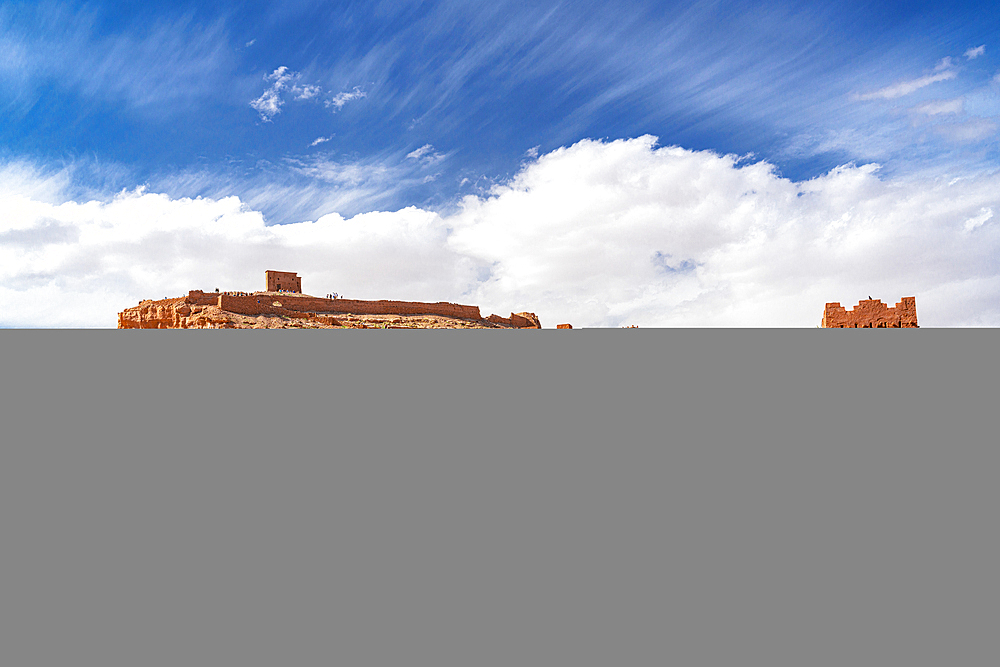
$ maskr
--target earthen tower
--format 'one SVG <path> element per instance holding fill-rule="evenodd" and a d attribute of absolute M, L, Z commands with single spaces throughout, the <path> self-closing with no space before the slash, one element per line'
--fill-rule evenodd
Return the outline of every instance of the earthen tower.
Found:
<path fill-rule="evenodd" d="M 838 302 L 826 303 L 821 325 L 824 328 L 918 328 L 915 301 L 915 297 L 904 297 L 892 309 L 877 299 L 862 300 L 849 312 Z"/>
<path fill-rule="evenodd" d="M 301 279 L 295 272 L 265 271 L 266 283 L 266 291 L 273 292 L 282 291 L 300 293 L 302 292 L 301 283 Z"/>

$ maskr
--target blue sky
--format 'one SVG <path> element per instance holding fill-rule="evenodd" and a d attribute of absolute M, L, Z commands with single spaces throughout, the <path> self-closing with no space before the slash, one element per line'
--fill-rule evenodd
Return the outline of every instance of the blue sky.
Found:
<path fill-rule="evenodd" d="M 1000 163 L 1000 62 L 997 57 L 1000 10 L 985 3 L 653 2 L 319 2 L 288 0 L 281 2 L 5 2 L 0 7 L 0 191 L 27 207 L 0 225 L 0 246 L 7 254 L 7 296 L 0 295 L 0 323 L 9 326 L 97 326 L 82 312 L 67 319 L 51 319 L 33 305 L 73 286 L 114 312 L 155 290 L 187 291 L 213 275 L 253 288 L 264 268 L 297 270 L 284 241 L 248 242 L 285 224 L 316 231 L 321 220 L 340 220 L 312 245 L 320 247 L 352 233 L 371 236 L 357 216 L 417 212 L 436 221 L 378 276 L 312 271 L 328 283 L 310 290 L 309 267 L 299 267 L 307 291 L 323 294 L 346 284 L 361 296 L 476 300 L 509 309 L 549 308 L 553 315 L 605 327 L 641 320 L 646 324 L 766 324 L 746 314 L 734 299 L 796 299 L 761 280 L 715 284 L 734 264 L 709 269 L 723 246 L 693 245 L 678 261 L 698 288 L 653 278 L 689 214 L 669 222 L 677 201 L 653 197 L 661 214 L 628 234 L 640 241 L 607 267 L 606 285 L 622 277 L 628 285 L 591 298 L 579 293 L 578 267 L 602 264 L 590 239 L 621 236 L 585 210 L 572 219 L 574 248 L 536 258 L 548 287 L 514 268 L 555 232 L 529 211 L 572 208 L 572 188 L 549 188 L 536 178 L 597 174 L 621 145 L 636 151 L 614 175 L 649 183 L 682 150 L 748 179 L 755 164 L 768 173 L 766 188 L 815 189 L 854 174 L 888 193 L 921 193 L 943 182 L 979 190 L 946 196 L 956 230 L 985 215 L 972 229 L 981 236 L 993 233 L 991 188 Z M 257 214 L 257 231 L 227 242 L 235 255 L 206 275 L 177 271 L 153 274 L 83 244 L 76 262 L 65 258 L 85 228 L 73 227 L 53 249 L 44 230 L 85 224 L 66 211 L 97 206 L 88 224 L 106 225 L 126 198 L 208 207 L 234 201 L 233 215 Z M 967 306 L 937 320 L 941 324 L 1000 324 L 1000 296 L 993 294 L 994 237 L 963 240 L 942 263 L 957 267 L 932 281 L 874 272 L 856 285 L 848 275 L 814 275 L 804 312 L 821 312 L 823 300 L 849 301 L 884 283 L 886 302 L 921 290 L 940 311 L 969 280 L 981 281 Z M 863 189 L 850 195 L 824 190 L 830 201 L 808 215 L 773 203 L 769 225 L 805 224 L 814 235 L 869 205 L 872 218 L 886 219 L 908 202 Z M 186 247 L 193 234 L 212 235 L 220 217 L 183 207 L 151 218 L 208 216 L 166 245 L 163 236 L 179 222 L 147 222 L 151 240 L 133 240 L 135 261 L 177 267 L 177 257 L 156 249 Z M 738 219 L 742 192 L 706 187 L 687 171 L 674 177 L 705 196 L 690 212 L 720 199 Z M 499 209 L 518 187 L 538 204 L 512 218 L 471 221 L 472 212 Z M 466 225 L 497 226 L 486 246 L 472 248 Z M 383 230 L 386 244 L 415 233 L 401 217 Z M 606 214 L 624 226 L 641 196 L 637 194 Z M 384 246 L 355 240 L 368 265 L 383 262 Z M 639 261 L 653 274 L 624 279 L 617 268 Z M 888 249 L 873 246 L 851 259 L 867 266 Z M 448 251 L 451 261 L 420 254 L 425 241 Z M 983 252 L 981 273 L 967 276 L 969 258 Z M 907 225 L 938 219 L 930 206 Z M 941 252 L 941 239 L 913 252 Z M 392 270 L 411 260 L 414 266 L 392 279 Z M 713 239 L 708 222 L 690 223 Z M 519 248 L 513 239 L 531 237 L 533 246 Z M 102 291 L 79 287 L 92 278 Z M 908 239 L 913 229 L 893 228 Z"/>

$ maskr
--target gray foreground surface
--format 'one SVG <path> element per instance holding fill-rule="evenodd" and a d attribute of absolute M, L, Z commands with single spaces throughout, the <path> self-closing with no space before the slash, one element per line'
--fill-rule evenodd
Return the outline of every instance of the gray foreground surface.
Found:
<path fill-rule="evenodd" d="M 9 665 L 464 665 L 983 665 L 996 660 L 1000 611 L 996 509 L 1000 504 L 995 423 L 999 335 L 993 331 L 618 331 L 0 332 L 3 370 L 0 461 L 0 649 Z"/>

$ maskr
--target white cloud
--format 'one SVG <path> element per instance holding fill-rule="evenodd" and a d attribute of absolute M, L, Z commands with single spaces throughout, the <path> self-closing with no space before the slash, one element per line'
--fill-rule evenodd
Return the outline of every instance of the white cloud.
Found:
<path fill-rule="evenodd" d="M 281 89 L 285 87 L 289 81 L 293 80 L 298 76 L 298 72 L 290 72 L 287 66 L 279 66 L 275 71 L 268 75 L 263 76 L 265 81 L 271 81 L 277 89 Z"/>
<path fill-rule="evenodd" d="M 914 111 L 930 116 L 953 114 L 961 114 L 964 110 L 964 98 L 955 98 L 947 100 L 933 100 L 925 102 L 914 107 Z"/>
<path fill-rule="evenodd" d="M 322 91 L 321 87 L 314 85 L 306 85 L 302 86 L 294 86 L 291 91 L 295 97 L 295 100 L 308 100 L 317 97 Z"/>
<path fill-rule="evenodd" d="M 895 99 L 912 93 L 920 89 L 937 82 L 954 79 L 958 74 L 953 70 L 946 70 L 935 74 L 931 74 L 915 79 L 903 81 L 869 93 L 861 94 L 855 94 L 854 99 L 864 101 L 878 99 Z M 950 63 L 941 62 L 946 68 Z"/>
<path fill-rule="evenodd" d="M 271 74 L 264 77 L 264 81 L 271 81 L 271 86 L 260 97 L 250 103 L 250 106 L 256 110 L 264 121 L 270 121 L 276 114 L 280 113 L 280 108 L 284 103 L 280 93 L 297 74 L 289 73 L 287 66 L 280 66 Z"/>
<path fill-rule="evenodd" d="M 954 65 L 952 57 L 943 57 L 935 67 L 935 71 L 943 71 L 949 69 Z"/>
<path fill-rule="evenodd" d="M 270 121 L 276 114 L 280 113 L 280 108 L 284 103 L 279 94 L 273 89 L 269 89 L 263 93 L 260 97 L 250 103 L 250 106 L 256 110 L 264 121 Z"/>
<path fill-rule="evenodd" d="M 970 60 L 977 58 L 984 55 L 986 49 L 985 45 L 980 45 L 979 47 L 971 48 L 967 50 L 964 54 L 967 59 Z"/>
<path fill-rule="evenodd" d="M 320 86 L 308 84 L 298 84 L 301 74 L 290 70 L 285 66 L 280 66 L 269 75 L 264 76 L 264 80 L 270 82 L 271 86 L 258 98 L 250 102 L 250 106 L 259 112 L 262 120 L 269 122 L 279 113 L 285 102 L 282 96 L 285 91 L 289 92 L 297 102 L 316 98 L 322 91 Z"/>
<path fill-rule="evenodd" d="M 433 153 L 434 149 L 433 145 L 429 144 L 425 144 L 425 145 L 407 154 L 406 158 L 413 159 L 419 159 L 429 154 Z"/>
<path fill-rule="evenodd" d="M 367 97 L 367 93 L 361 90 L 360 87 L 355 87 L 351 92 L 341 92 L 336 95 L 325 103 L 328 108 L 331 107 L 338 111 L 349 102 L 355 100 Z"/>
<path fill-rule="evenodd" d="M 964 227 L 966 231 L 971 231 L 983 225 L 993 217 L 993 210 L 990 208 L 984 208 L 980 210 L 979 214 L 966 220 Z"/>
<path fill-rule="evenodd" d="M 123 193 L 107 201 L 44 203 L 3 189 L 0 199 L 9 213 L 0 224 L 0 324 L 7 326 L 84 327 L 115 327 L 115 313 L 144 299 L 184 295 L 189 289 L 252 289 L 260 287 L 260 272 L 268 267 L 294 265 L 314 293 L 338 292 L 360 298 L 380 298 L 387 293 L 413 299 L 453 293 L 453 285 L 471 282 L 470 263 L 447 248 L 443 240 L 446 232 L 437 214 L 412 208 L 390 213 L 368 213 L 346 220 L 333 213 L 314 222 L 266 227 L 260 213 L 248 209 L 236 196 L 220 199 L 175 199 L 138 190 Z"/>
<path fill-rule="evenodd" d="M 407 159 L 413 159 L 427 164 L 431 164 L 442 160 L 445 156 L 435 151 L 434 146 L 430 144 L 425 144 L 425 145 L 407 154 Z"/>
<path fill-rule="evenodd" d="M 310 143 L 310 147 L 314 147 L 323 143 L 329 142 L 333 137 L 333 135 L 326 137 L 317 137 L 314 141 Z"/>
<path fill-rule="evenodd" d="M 251 41 L 246 42 L 245 47 L 248 48 L 254 45 L 256 41 L 256 39 L 249 40 Z"/>
<path fill-rule="evenodd" d="M 916 296 L 922 325 L 1000 325 L 1000 228 L 987 222 L 1000 203 L 1000 174 L 926 180 L 879 179 L 876 165 L 846 166 L 801 184 L 778 177 L 770 164 L 673 147 L 657 148 L 652 136 L 612 142 L 586 141 L 538 157 L 507 184 L 494 187 L 489 196 L 467 196 L 454 214 L 444 215 L 416 208 L 343 217 L 334 213 L 309 222 L 267 227 L 262 215 L 235 197 L 189 199 L 136 190 L 101 200 L 74 202 L 65 198 L 66 178 L 13 165 L 0 171 L 0 325 L 114 326 L 116 312 L 143 299 L 184 294 L 189 289 L 254 289 L 263 269 L 279 266 L 300 272 L 307 293 L 335 291 L 360 298 L 446 300 L 479 305 L 485 313 L 531 310 L 548 326 L 567 321 L 577 326 L 815 326 L 827 301 L 852 303 L 870 294 L 891 303 L 903 296 Z M 371 181 L 372 176 L 330 163 L 325 173 L 333 185 Z"/>
<path fill-rule="evenodd" d="M 873 293 L 887 300 L 916 294 L 927 324 L 958 324 L 953 307 L 939 298 L 950 285 L 967 280 L 981 286 L 993 284 L 989 293 L 971 290 L 964 296 L 994 322 L 1000 323 L 1000 270 L 990 258 L 1000 247 L 1000 235 L 994 229 L 971 244 L 961 233 L 969 213 L 1000 202 L 1000 175 L 963 180 L 951 187 L 937 182 L 881 181 L 872 166 L 844 167 L 811 181 L 796 184 L 777 177 L 766 162 L 736 167 L 736 157 L 671 148 L 655 149 L 649 137 L 606 144 L 586 141 L 544 156 L 521 172 L 511 184 L 496 188 L 490 198 L 466 198 L 463 212 L 450 221 L 456 231 L 450 240 L 453 247 L 494 267 L 493 276 L 476 291 L 479 302 L 494 307 L 513 300 L 532 304 L 561 321 L 608 325 L 634 322 L 647 325 L 815 325 L 825 301 L 848 302 Z"/>

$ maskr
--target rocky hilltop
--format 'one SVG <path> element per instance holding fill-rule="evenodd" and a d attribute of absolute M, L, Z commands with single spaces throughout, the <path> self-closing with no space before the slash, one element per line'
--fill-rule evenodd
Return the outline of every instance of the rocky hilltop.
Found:
<path fill-rule="evenodd" d="M 322 298 L 296 293 L 272 291 L 206 293 L 196 289 L 183 297 L 143 301 L 118 313 L 118 329 L 266 329 L 285 328 L 488 329 L 540 329 L 538 316 L 530 312 L 512 313 L 507 318 L 493 314 L 483 319 L 478 307 L 443 302 L 431 303 L 396 301 L 371 301 L 335 298 Z"/>

